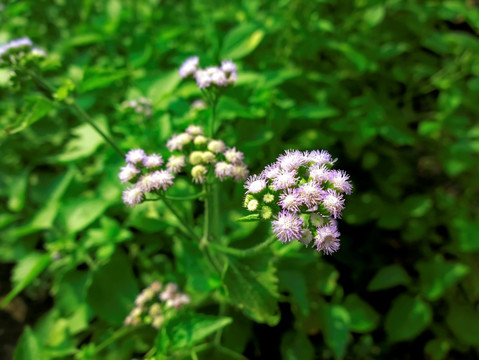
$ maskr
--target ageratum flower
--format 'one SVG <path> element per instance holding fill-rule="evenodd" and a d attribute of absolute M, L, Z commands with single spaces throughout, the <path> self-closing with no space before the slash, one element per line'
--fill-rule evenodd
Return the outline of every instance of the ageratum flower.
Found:
<path fill-rule="evenodd" d="M 132 149 L 134 150 L 130 150 L 126 155 L 126 160 L 128 163 L 135 164 L 142 163 L 146 155 L 144 151 L 145 150 L 139 149 Z"/>
<path fill-rule="evenodd" d="M 144 166 L 149 169 L 160 167 L 164 162 L 164 161 L 161 155 L 157 154 L 150 154 L 152 155 L 145 156 L 142 161 Z"/>
<path fill-rule="evenodd" d="M 130 163 L 127 163 L 127 165 L 121 168 L 121 172 L 120 170 L 119 176 L 121 183 L 124 183 L 129 181 L 136 177 L 141 171 L 134 165 Z"/>
<path fill-rule="evenodd" d="M 353 189 L 348 176 L 343 170 L 333 170 L 332 166 L 336 161 L 326 150 L 317 150 L 310 152 L 302 152 L 295 150 L 289 150 L 280 155 L 275 163 L 269 165 L 258 175 L 253 175 L 248 178 L 245 184 L 246 193 L 244 205 L 249 211 L 256 212 L 262 219 L 267 220 L 273 217 L 272 226 L 273 232 L 281 242 L 285 243 L 296 239 L 307 246 L 314 239 L 315 249 L 329 255 L 339 248 L 339 235 L 335 219 L 340 218 L 344 205 L 344 194 L 350 194 Z"/>
<path fill-rule="evenodd" d="M 143 192 L 140 188 L 136 186 L 134 186 L 127 188 L 123 193 L 123 194 L 122 198 L 124 203 L 129 206 L 133 206 L 139 204 L 143 201 L 144 197 L 144 193 Z"/>
<path fill-rule="evenodd" d="M 197 70 L 199 66 L 199 58 L 198 56 L 194 56 L 185 60 L 183 64 L 181 66 L 179 70 L 179 75 L 181 79 L 194 75 Z"/>

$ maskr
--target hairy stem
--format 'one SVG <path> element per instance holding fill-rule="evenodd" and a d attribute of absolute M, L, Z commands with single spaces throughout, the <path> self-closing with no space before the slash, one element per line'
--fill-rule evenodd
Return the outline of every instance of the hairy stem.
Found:
<path fill-rule="evenodd" d="M 167 207 L 173 214 L 177 219 L 179 222 L 181 227 L 185 233 L 189 235 L 192 239 L 196 241 L 200 241 L 199 237 L 196 234 L 193 229 L 189 224 L 187 221 L 185 221 L 179 213 L 170 202 L 167 198 L 163 197 L 162 199 Z"/>
<path fill-rule="evenodd" d="M 215 243 L 210 243 L 209 245 L 220 252 L 233 255 L 237 257 L 250 257 L 255 255 L 259 253 L 272 244 L 276 240 L 276 236 L 274 235 L 265 241 L 255 246 L 248 249 L 237 249 L 231 248 Z"/>

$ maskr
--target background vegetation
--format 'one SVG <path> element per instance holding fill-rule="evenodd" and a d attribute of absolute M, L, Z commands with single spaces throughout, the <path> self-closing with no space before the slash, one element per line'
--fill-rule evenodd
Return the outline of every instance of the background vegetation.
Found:
<path fill-rule="evenodd" d="M 475 1 L 401 1 L 397 0 L 315 1 L 199 1 L 119 0 L 98 1 L 34 0 L 4 3 L 0 15 L 0 43 L 26 35 L 48 52 L 47 78 L 64 92 L 74 91 L 76 102 L 126 150 L 138 147 L 161 152 L 166 139 L 209 111 L 192 112 L 189 105 L 202 95 L 193 83 L 180 82 L 176 69 L 188 56 L 199 55 L 204 65 L 232 58 L 239 66 L 239 82 L 218 104 L 218 117 L 224 122 L 219 134 L 227 144 L 241 149 L 252 172 L 257 173 L 285 149 L 328 149 L 350 175 L 356 191 L 348 198 L 341 225 L 341 250 L 331 256 L 316 256 L 308 249 L 270 254 L 249 265 L 265 276 L 263 298 L 229 299 L 232 322 L 222 330 L 225 345 L 250 359 L 357 359 L 380 358 L 473 359 L 479 356 L 479 165 L 479 106 L 479 11 Z M 15 355 L 15 359 L 130 359 L 148 351 L 156 339 L 153 329 L 143 329 L 99 349 L 93 345 L 102 343 L 121 325 L 139 291 L 155 280 L 176 282 L 193 298 L 198 313 L 217 314 L 215 304 L 205 300 L 212 291 L 221 294 L 223 278 L 207 269 L 193 246 L 175 240 L 174 219 L 164 206 L 149 203 L 130 210 L 121 203 L 122 186 L 116 177 L 123 160 L 94 131 L 66 107 L 50 99 L 30 81 L 12 90 L 5 70 L 0 70 L 0 147 L 0 253 L 3 296 L 12 288 L 18 296 L 2 313 L 2 351 L 9 353 L 23 330 Z M 245 225 L 234 222 L 242 214 L 242 186 L 229 184 L 221 189 L 222 221 L 236 247 L 262 242 L 269 225 Z M 153 102 L 153 115 L 149 120 L 121 110 L 122 101 L 145 96 Z M 182 210 L 194 217 L 202 203 Z M 211 352 L 199 355 L 224 359 L 228 357 Z M 258 304 L 239 311 L 241 301 Z"/>

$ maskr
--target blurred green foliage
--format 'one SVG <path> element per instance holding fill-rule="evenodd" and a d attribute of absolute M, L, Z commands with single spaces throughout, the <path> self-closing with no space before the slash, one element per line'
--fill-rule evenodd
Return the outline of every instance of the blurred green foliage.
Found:
<path fill-rule="evenodd" d="M 31 82 L 11 89 L 6 70 L 0 70 L 0 145 L 3 151 L 0 166 L 0 262 L 15 263 L 11 279 L 14 293 L 40 301 L 46 287 L 53 302 L 50 310 L 23 331 L 14 359 L 128 359 L 149 350 L 148 343 L 163 351 L 193 346 L 222 327 L 225 346 L 250 358 L 314 359 L 475 358 L 479 355 L 479 165 L 479 111 L 475 100 L 479 95 L 479 10 L 474 1 L 326 0 L 232 1 L 222 4 L 213 1 L 107 0 L 8 1 L 0 12 L 0 43 L 26 35 L 48 52 L 47 78 L 59 89 L 51 100 Z M 131 210 L 123 206 L 117 172 L 123 161 L 96 133 L 58 101 L 72 96 L 123 149 L 138 147 L 160 153 L 170 135 L 207 116 L 208 111 L 192 112 L 189 105 L 202 95 L 193 83 L 181 82 L 175 71 L 186 57 L 199 54 L 203 65 L 230 58 L 239 64 L 239 82 L 219 103 L 218 116 L 224 123 L 219 132 L 228 145 L 240 148 L 254 174 L 285 149 L 328 149 L 351 176 L 356 190 L 346 203 L 340 251 L 331 256 L 315 257 L 311 250 L 273 245 L 273 255 L 263 255 L 247 260 L 233 260 L 225 274 L 217 274 L 201 256 L 198 247 L 178 240 L 174 228 L 177 221 L 162 204 L 147 203 Z M 211 312 L 210 292 L 237 309 L 222 317 L 192 313 L 156 333 L 143 329 L 103 349 L 99 358 L 95 346 L 110 335 L 112 326 L 121 324 L 139 290 L 156 279 L 179 282 L 206 314 Z M 254 223 L 239 223 L 242 186 L 224 185 L 221 190 L 222 222 L 231 242 L 241 248 L 263 240 L 268 226 Z M 120 110 L 122 101 L 147 96 L 153 103 L 154 117 L 141 120 Z M 182 202 L 179 207 L 192 223 L 197 222 L 195 207 Z M 185 182 L 174 187 L 178 194 L 193 193 L 192 186 Z M 224 359 L 238 355 L 209 352 L 205 356 Z"/>

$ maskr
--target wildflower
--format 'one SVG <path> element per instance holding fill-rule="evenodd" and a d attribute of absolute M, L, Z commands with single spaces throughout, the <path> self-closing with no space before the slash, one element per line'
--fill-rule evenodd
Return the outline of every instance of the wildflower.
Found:
<path fill-rule="evenodd" d="M 352 190 L 352 186 L 350 182 L 348 181 L 349 177 L 344 171 L 340 170 L 332 170 L 329 174 L 329 178 L 328 179 L 329 181 L 337 191 L 342 192 L 347 194 L 351 194 Z"/>
<path fill-rule="evenodd" d="M 144 194 L 140 188 L 136 186 L 134 186 L 127 188 L 123 193 L 123 194 L 122 198 L 124 203 L 129 206 L 133 206 L 142 202 L 144 198 Z"/>
<path fill-rule="evenodd" d="M 331 189 L 329 189 L 323 194 L 322 201 L 324 208 L 329 211 L 333 217 L 334 218 L 340 218 L 342 210 L 343 210 L 344 206 L 344 200 L 342 195 Z"/>
<path fill-rule="evenodd" d="M 140 178 L 137 183 L 137 187 L 142 190 L 140 191 L 146 192 L 150 192 L 154 190 L 158 189 L 156 182 L 154 181 L 152 173 L 148 173 L 140 177 Z"/>
<path fill-rule="evenodd" d="M 321 165 L 327 164 L 332 165 L 336 162 L 336 159 L 333 159 L 332 157 L 327 151 L 323 150 L 315 150 L 311 152 L 306 154 L 306 157 L 308 161 Z"/>
<path fill-rule="evenodd" d="M 186 133 L 183 133 L 178 135 L 174 134 L 167 142 L 167 147 L 170 151 L 179 150 L 177 151 L 182 151 L 184 146 L 191 142 L 193 138 L 192 137 L 192 136 Z"/>
<path fill-rule="evenodd" d="M 194 56 L 185 60 L 181 66 L 179 70 L 179 75 L 182 79 L 190 76 L 194 74 L 197 70 L 199 66 L 199 58 L 198 56 Z"/>
<path fill-rule="evenodd" d="M 177 173 L 181 172 L 182 168 L 186 165 L 185 160 L 185 156 L 183 155 L 171 155 L 166 165 L 168 171 L 172 173 Z"/>
<path fill-rule="evenodd" d="M 195 137 L 193 141 L 196 146 L 201 146 L 207 143 L 208 141 L 208 140 L 205 136 L 201 135 L 199 135 Z"/>
<path fill-rule="evenodd" d="M 300 178 L 296 177 L 296 172 L 294 171 L 280 170 L 277 176 L 273 179 L 272 186 L 275 190 L 283 190 L 290 187 L 293 187 L 299 179 Z"/>
<path fill-rule="evenodd" d="M 329 179 L 330 175 L 330 170 L 324 165 L 325 164 L 321 165 L 316 164 L 311 167 L 309 171 L 309 175 L 311 178 L 319 183 L 321 183 Z"/>
<path fill-rule="evenodd" d="M 339 240 L 340 233 L 337 231 L 337 227 L 333 224 L 328 226 L 321 227 L 317 229 L 317 235 L 315 236 L 315 240 L 314 244 L 318 251 L 322 251 L 328 255 L 338 250 L 340 245 Z"/>
<path fill-rule="evenodd" d="M 206 179 L 207 168 L 205 166 L 201 165 L 197 165 L 193 167 L 191 171 L 191 174 L 195 183 L 204 183 Z"/>
<path fill-rule="evenodd" d="M 266 166 L 264 170 L 262 171 L 261 175 L 266 178 L 269 179 L 273 179 L 277 177 L 280 173 L 281 169 L 280 168 L 277 164 L 272 164 L 267 166 Z"/>
<path fill-rule="evenodd" d="M 300 195 L 300 191 L 297 189 L 287 189 L 287 190 L 283 192 L 280 196 L 280 200 L 278 203 L 283 209 L 293 213 L 299 212 L 299 208 L 303 203 L 303 201 Z"/>
<path fill-rule="evenodd" d="M 166 301 L 173 298 L 178 290 L 178 285 L 174 283 L 169 283 L 165 286 L 165 290 L 159 295 L 159 299 L 163 301 Z"/>
<path fill-rule="evenodd" d="M 224 157 L 225 155 L 226 160 L 233 164 L 238 164 L 242 162 L 244 158 L 244 154 L 242 152 L 238 151 L 237 151 L 235 147 L 229 149 L 224 152 Z"/>
<path fill-rule="evenodd" d="M 256 175 L 254 175 L 249 177 L 244 186 L 247 190 L 246 193 L 250 193 L 255 194 L 260 192 L 266 188 L 267 184 L 266 180 L 260 176 Z"/>
<path fill-rule="evenodd" d="M 21 38 L 15 39 L 8 42 L 6 44 L 0 45 L 0 61 L 5 55 L 5 57 L 9 54 L 14 51 L 19 52 L 23 50 L 28 50 L 33 46 L 33 42 L 27 37 L 23 37 Z"/>
<path fill-rule="evenodd" d="M 281 242 L 286 243 L 291 241 L 295 239 L 299 240 L 302 236 L 302 230 L 303 220 L 298 216 L 291 213 L 287 211 L 281 211 L 272 223 L 273 232 L 274 232 Z"/>
<path fill-rule="evenodd" d="M 144 150 L 140 149 L 132 149 L 134 150 L 130 150 L 126 155 L 126 160 L 128 163 L 135 164 L 143 162 L 143 160 L 146 156 Z"/>
<path fill-rule="evenodd" d="M 313 238 L 313 236 L 310 230 L 306 229 L 303 229 L 303 232 L 301 237 L 299 240 L 301 243 L 307 246 L 312 240 Z"/>
<path fill-rule="evenodd" d="M 203 100 L 199 99 L 200 100 L 195 100 L 191 105 L 191 110 L 194 111 L 199 111 L 207 108 L 207 105 Z"/>
<path fill-rule="evenodd" d="M 140 170 L 135 167 L 136 166 L 130 163 L 127 163 L 127 165 L 121 168 L 121 170 L 118 176 L 119 176 L 121 183 L 124 183 L 129 181 L 133 179 L 136 175 L 140 173 Z"/>
<path fill-rule="evenodd" d="M 296 170 L 306 162 L 307 160 L 301 152 L 297 150 L 287 150 L 286 153 L 280 156 L 277 161 L 281 169 L 288 171 Z"/>
<path fill-rule="evenodd" d="M 210 74 L 205 70 L 199 69 L 194 74 L 195 79 L 198 87 L 202 89 L 206 88 L 210 86 L 212 81 Z"/>
<path fill-rule="evenodd" d="M 202 161 L 202 152 L 200 151 L 195 151 L 191 152 L 188 159 L 191 164 L 193 165 L 197 165 L 201 163 Z"/>
<path fill-rule="evenodd" d="M 215 176 L 221 180 L 222 182 L 227 177 L 231 177 L 232 175 L 233 165 L 223 161 L 224 162 L 220 162 L 216 163 L 215 168 Z"/>
<path fill-rule="evenodd" d="M 262 206 L 261 211 L 260 213 L 262 218 L 265 220 L 267 220 L 271 218 L 273 214 L 272 211 L 271 207 L 267 206 Z"/>
<path fill-rule="evenodd" d="M 233 165 L 232 172 L 232 176 L 235 180 L 240 181 L 246 179 L 249 173 L 249 171 L 245 164 L 240 164 L 238 165 Z"/>
<path fill-rule="evenodd" d="M 226 147 L 223 141 L 219 140 L 211 140 L 208 144 L 207 149 L 212 152 L 218 154 L 218 153 L 222 153 L 225 149 Z"/>
<path fill-rule="evenodd" d="M 274 194 L 268 193 L 263 196 L 263 201 L 266 203 L 270 203 L 275 200 L 275 196 L 273 195 Z"/>
<path fill-rule="evenodd" d="M 255 199 L 253 199 L 249 201 L 247 205 L 247 209 L 250 211 L 255 211 L 258 207 L 259 204 L 257 200 Z"/>
<path fill-rule="evenodd" d="M 235 63 L 233 61 L 229 60 L 224 60 L 223 62 L 222 60 L 221 69 L 226 73 L 230 73 L 237 72 L 237 67 Z"/>
<path fill-rule="evenodd" d="M 324 192 L 320 186 L 317 182 L 313 180 L 302 184 L 299 188 L 299 196 L 302 200 L 305 205 L 310 208 L 318 204 L 321 200 Z"/>
<path fill-rule="evenodd" d="M 164 161 L 161 155 L 156 154 L 152 154 L 143 158 L 143 164 L 146 168 L 150 169 L 159 167 L 160 166 L 164 163 Z"/>
<path fill-rule="evenodd" d="M 204 135 L 203 131 L 202 127 L 194 125 L 191 125 L 186 128 L 185 132 L 191 135 L 192 136 Z"/>
<path fill-rule="evenodd" d="M 151 174 L 155 189 L 161 189 L 165 191 L 167 190 L 169 186 L 173 185 L 173 182 L 174 176 L 170 171 L 166 170 L 157 170 Z"/>
<path fill-rule="evenodd" d="M 216 162 L 216 155 L 209 151 L 205 151 L 203 152 L 202 153 L 202 161 L 207 164 L 211 164 Z"/>
<path fill-rule="evenodd" d="M 227 84 L 227 79 L 226 75 L 224 71 L 217 67 L 210 67 L 205 70 L 207 71 L 212 83 L 218 86 L 226 86 Z"/>
<path fill-rule="evenodd" d="M 42 58 L 46 57 L 46 53 L 45 50 L 42 49 L 37 47 L 33 47 L 35 48 L 32 48 L 30 54 L 37 57 L 42 57 Z"/>
<path fill-rule="evenodd" d="M 152 324 L 153 327 L 159 330 L 164 322 L 164 318 L 161 314 L 160 316 L 153 317 Z"/>

